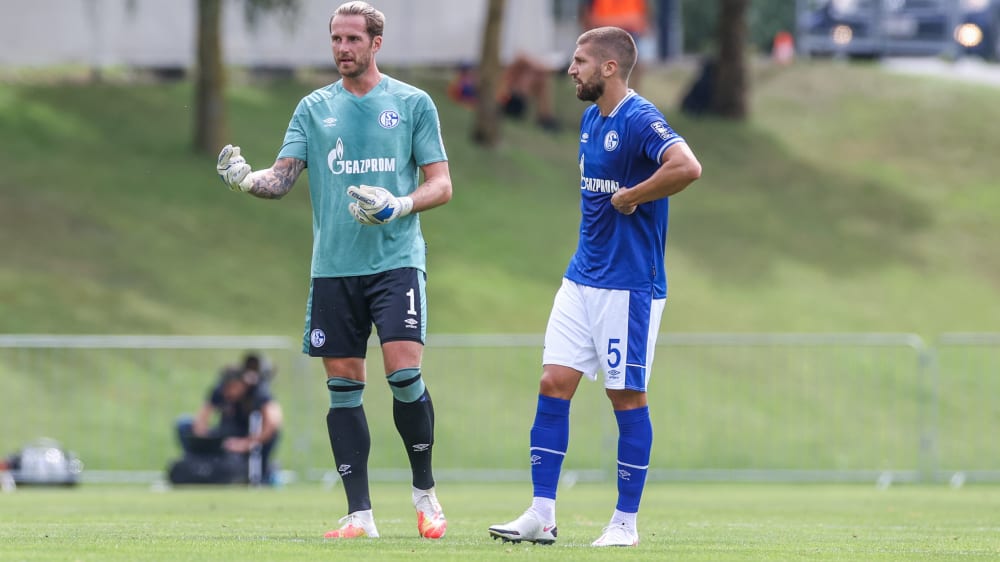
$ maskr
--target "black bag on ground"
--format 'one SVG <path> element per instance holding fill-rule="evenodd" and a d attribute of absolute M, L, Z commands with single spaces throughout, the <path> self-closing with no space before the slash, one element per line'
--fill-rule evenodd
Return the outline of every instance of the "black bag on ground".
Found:
<path fill-rule="evenodd" d="M 247 482 L 247 460 L 245 456 L 233 454 L 197 454 L 189 453 L 180 459 L 172 463 L 168 469 L 168 479 L 173 484 L 234 484 Z"/>

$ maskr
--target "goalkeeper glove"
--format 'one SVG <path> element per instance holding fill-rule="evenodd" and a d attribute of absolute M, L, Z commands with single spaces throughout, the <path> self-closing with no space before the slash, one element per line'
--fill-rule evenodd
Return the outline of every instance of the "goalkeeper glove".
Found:
<path fill-rule="evenodd" d="M 250 166 L 240 154 L 240 147 L 227 144 L 219 154 L 217 166 L 217 171 L 224 183 L 233 191 L 247 192 L 251 187 L 251 183 L 248 177 L 252 170 Z"/>
<path fill-rule="evenodd" d="M 357 221 L 365 225 L 379 225 L 384 224 L 411 213 L 414 201 L 409 196 L 397 197 L 383 187 L 361 185 L 360 187 L 348 186 L 348 195 L 354 198 L 357 202 L 353 202 L 349 206 L 350 211 Z"/>

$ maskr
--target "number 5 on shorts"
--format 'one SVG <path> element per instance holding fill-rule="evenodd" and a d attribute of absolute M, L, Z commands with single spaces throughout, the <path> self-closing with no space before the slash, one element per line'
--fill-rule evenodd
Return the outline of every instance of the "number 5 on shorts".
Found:
<path fill-rule="evenodd" d="M 609 338 L 608 343 L 608 367 L 614 369 L 621 363 L 621 351 L 615 346 L 622 341 L 618 338 Z"/>

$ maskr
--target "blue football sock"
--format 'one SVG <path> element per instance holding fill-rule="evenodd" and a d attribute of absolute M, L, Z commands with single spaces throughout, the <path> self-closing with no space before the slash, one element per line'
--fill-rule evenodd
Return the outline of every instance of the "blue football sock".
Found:
<path fill-rule="evenodd" d="M 562 399 L 539 395 L 536 416 L 530 432 L 530 459 L 534 496 L 555 499 L 562 464 L 569 443 L 569 419 L 570 401 Z"/>
<path fill-rule="evenodd" d="M 648 406 L 630 410 L 614 411 L 619 428 L 618 455 L 617 467 L 618 471 L 618 489 L 619 495 L 616 508 L 621 512 L 632 513 L 638 512 L 640 502 L 648 470 L 653 435 Z"/>

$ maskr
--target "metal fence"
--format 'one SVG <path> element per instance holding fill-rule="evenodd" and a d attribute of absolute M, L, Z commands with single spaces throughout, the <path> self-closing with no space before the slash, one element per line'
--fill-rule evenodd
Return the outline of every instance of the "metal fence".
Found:
<path fill-rule="evenodd" d="M 666 334 L 659 339 L 649 395 L 655 434 L 651 479 L 814 481 L 933 481 L 1000 480 L 1000 454 L 990 436 L 1000 424 L 1000 334 L 945 334 L 930 347 L 913 334 Z M 237 362 L 245 350 L 262 351 L 279 369 L 273 388 L 285 411 L 286 426 L 275 456 L 287 473 L 309 480 L 335 477 L 324 421 L 328 403 L 321 364 L 300 354 L 296 340 L 272 337 L 22 336 L 0 336 L 0 377 L 5 381 L 0 400 L 0 455 L 40 436 L 56 438 L 85 462 L 84 480 L 156 480 L 179 451 L 173 433 L 173 419 L 200 406 L 222 365 Z M 540 335 L 431 335 L 422 368 L 437 409 L 436 475 L 441 479 L 527 479 L 527 439 L 535 408 L 542 340 Z M 601 385 L 583 381 L 572 406 L 570 447 L 564 466 L 570 479 L 612 478 L 617 429 Z M 377 345 L 369 353 L 369 380 L 364 399 L 373 437 L 371 465 L 374 479 L 408 478 L 405 453 L 393 426 L 388 385 L 380 384 L 381 358 Z"/>
<path fill-rule="evenodd" d="M 937 479 L 951 478 L 957 481 L 1000 480 L 1000 448 L 997 444 L 996 434 L 1000 427 L 1000 333 L 949 333 L 940 335 L 935 344 L 935 385 L 932 391 L 935 401 L 934 423 L 936 452 L 934 456 Z"/>

